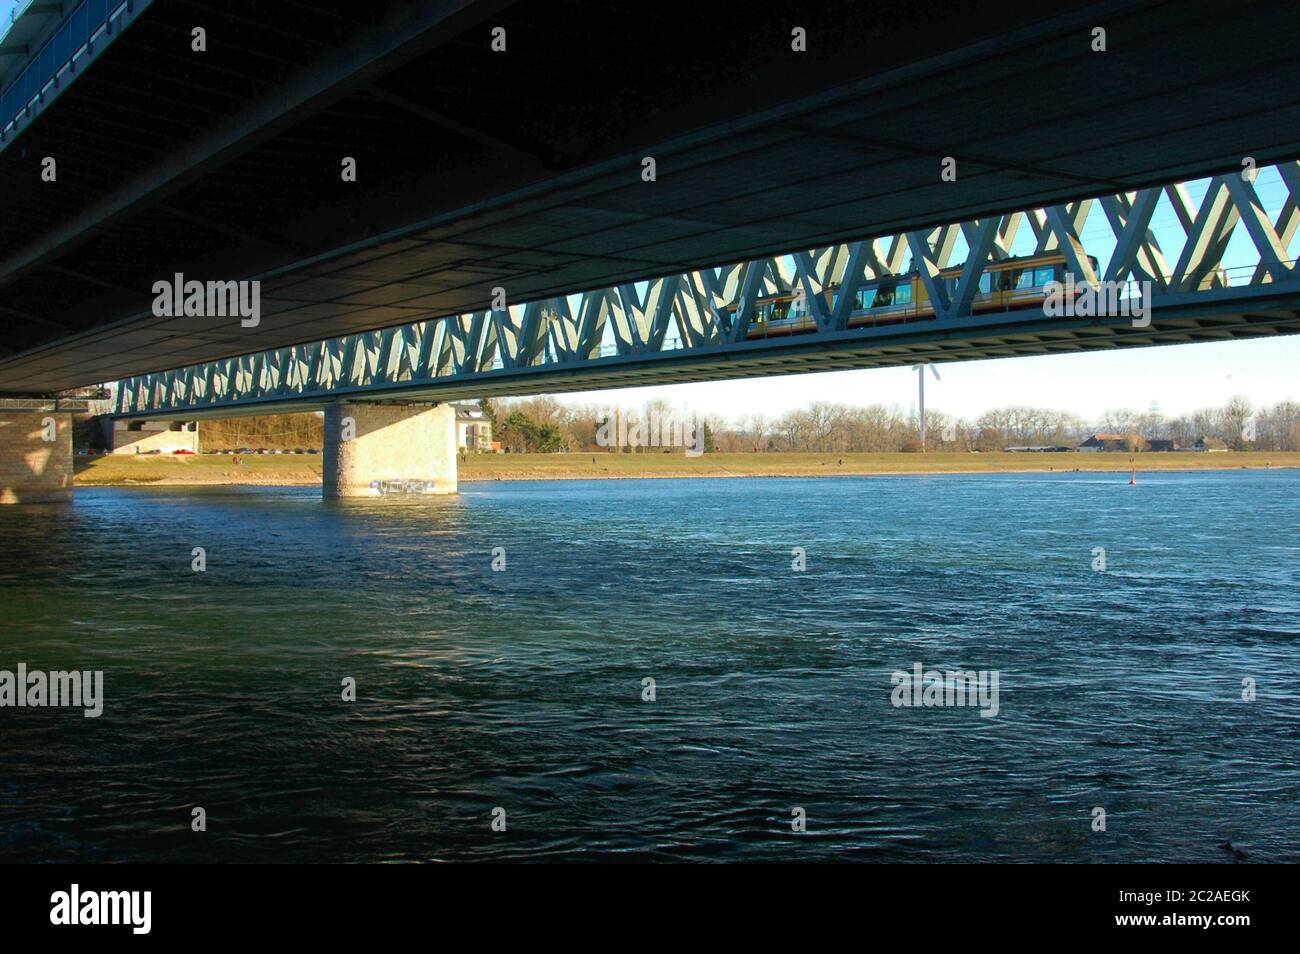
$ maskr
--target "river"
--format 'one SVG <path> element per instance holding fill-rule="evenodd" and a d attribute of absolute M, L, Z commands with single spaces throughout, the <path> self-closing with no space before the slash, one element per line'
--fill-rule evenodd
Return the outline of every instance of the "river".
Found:
<path fill-rule="evenodd" d="M 0 859 L 26 861 L 405 861 L 460 860 L 1300 861 L 1300 470 L 1272 470 L 1124 475 L 1074 474 L 464 483 L 459 498 L 325 503 L 316 489 L 146 488 L 79 490 L 73 505 L 0 507 L 0 669 L 103 671 L 103 715 L 88 719 L 81 708 L 0 707 Z M 897 706 L 896 676 L 924 669 L 997 676 L 997 705 Z"/>

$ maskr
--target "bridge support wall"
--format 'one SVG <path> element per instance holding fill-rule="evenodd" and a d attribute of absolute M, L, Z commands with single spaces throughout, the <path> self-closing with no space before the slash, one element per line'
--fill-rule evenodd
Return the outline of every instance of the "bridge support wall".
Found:
<path fill-rule="evenodd" d="M 172 454 L 179 450 L 197 454 L 200 448 L 197 422 L 144 421 L 133 427 L 131 422 L 124 420 L 113 420 L 108 423 L 108 448 L 112 454 L 137 454 L 153 452 L 164 454 Z"/>
<path fill-rule="evenodd" d="M 36 410 L 0 410 L 0 504 L 71 501 L 73 486 L 72 419 L 71 413 Z"/>
<path fill-rule="evenodd" d="M 322 489 L 325 498 L 369 496 L 402 496 L 412 494 L 453 494 L 457 492 L 457 451 L 455 411 L 451 404 L 414 406 L 365 403 L 335 403 L 325 408 Z"/>

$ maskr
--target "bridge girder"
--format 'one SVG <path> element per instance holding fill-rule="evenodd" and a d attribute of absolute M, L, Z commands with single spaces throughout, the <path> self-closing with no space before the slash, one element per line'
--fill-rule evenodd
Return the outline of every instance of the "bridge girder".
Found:
<path fill-rule="evenodd" d="M 1286 252 L 1300 225 L 1300 160 L 1272 166 L 1287 193 L 1276 220 L 1266 214 L 1252 175 L 1233 173 L 1209 178 L 1198 206 L 1183 183 L 814 249 L 560 297 L 300 344 L 119 381 L 114 413 L 124 416 L 159 416 L 316 407 L 334 400 L 441 400 L 472 395 L 522 394 L 857 367 L 896 366 L 924 359 L 949 361 L 1300 333 L 1300 272 Z M 1059 250 L 1081 284 L 1117 283 L 1132 303 L 1150 307 L 1149 327 L 1124 316 L 1061 318 L 1031 310 L 972 314 L 972 300 L 984 268 L 1010 256 L 1015 237 L 1025 225 L 1033 235 L 1033 255 Z M 934 316 L 897 325 L 849 325 L 856 292 L 867 281 L 904 274 L 909 264 L 930 293 Z M 754 337 L 756 305 L 765 297 L 803 292 L 810 328 L 804 333 Z M 1098 270 L 1093 269 L 1081 235 L 1094 209 L 1109 229 L 1115 247 Z M 1173 215 L 1182 251 L 1171 267 L 1151 219 L 1162 197 Z M 1232 270 L 1222 268 L 1226 249 L 1239 228 L 1254 248 L 1256 261 Z M 937 274 L 954 266 L 963 270 L 954 296 Z M 958 267 L 952 259 L 963 244 L 965 259 Z M 836 305 L 827 307 L 824 293 L 833 290 Z"/>

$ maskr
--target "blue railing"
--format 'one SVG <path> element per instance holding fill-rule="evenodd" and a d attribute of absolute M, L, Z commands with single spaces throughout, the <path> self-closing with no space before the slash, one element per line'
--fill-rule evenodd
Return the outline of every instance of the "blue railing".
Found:
<path fill-rule="evenodd" d="M 102 34 L 111 32 L 111 20 L 134 9 L 135 0 L 82 0 L 37 53 L 30 57 L 24 69 L 0 95 L 0 142 L 5 140 L 21 114 L 26 111 L 63 69 L 83 54 L 93 52 L 93 44 Z"/>

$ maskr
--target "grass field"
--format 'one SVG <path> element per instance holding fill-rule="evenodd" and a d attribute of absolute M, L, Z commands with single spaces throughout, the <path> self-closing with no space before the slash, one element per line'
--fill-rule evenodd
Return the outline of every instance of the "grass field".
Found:
<path fill-rule="evenodd" d="M 305 485 L 319 483 L 321 472 L 320 455 L 241 455 L 238 465 L 230 455 L 112 455 L 74 459 L 75 486 L 149 484 L 218 484 Z"/>
<path fill-rule="evenodd" d="M 1129 453 L 1051 453 L 809 454 L 793 453 L 707 454 L 692 459 L 679 452 L 668 454 L 544 454 L 470 455 L 460 463 L 460 480 L 504 480 L 751 476 L 808 476 L 1055 471 L 1129 471 Z M 243 455 L 237 465 L 229 455 L 171 456 L 167 455 L 111 456 L 76 459 L 76 485 L 191 484 L 314 485 L 320 481 L 321 461 L 320 455 Z M 1300 467 L 1300 453 L 1264 452 L 1188 453 L 1150 453 L 1131 455 L 1139 471 L 1282 467 Z"/>

